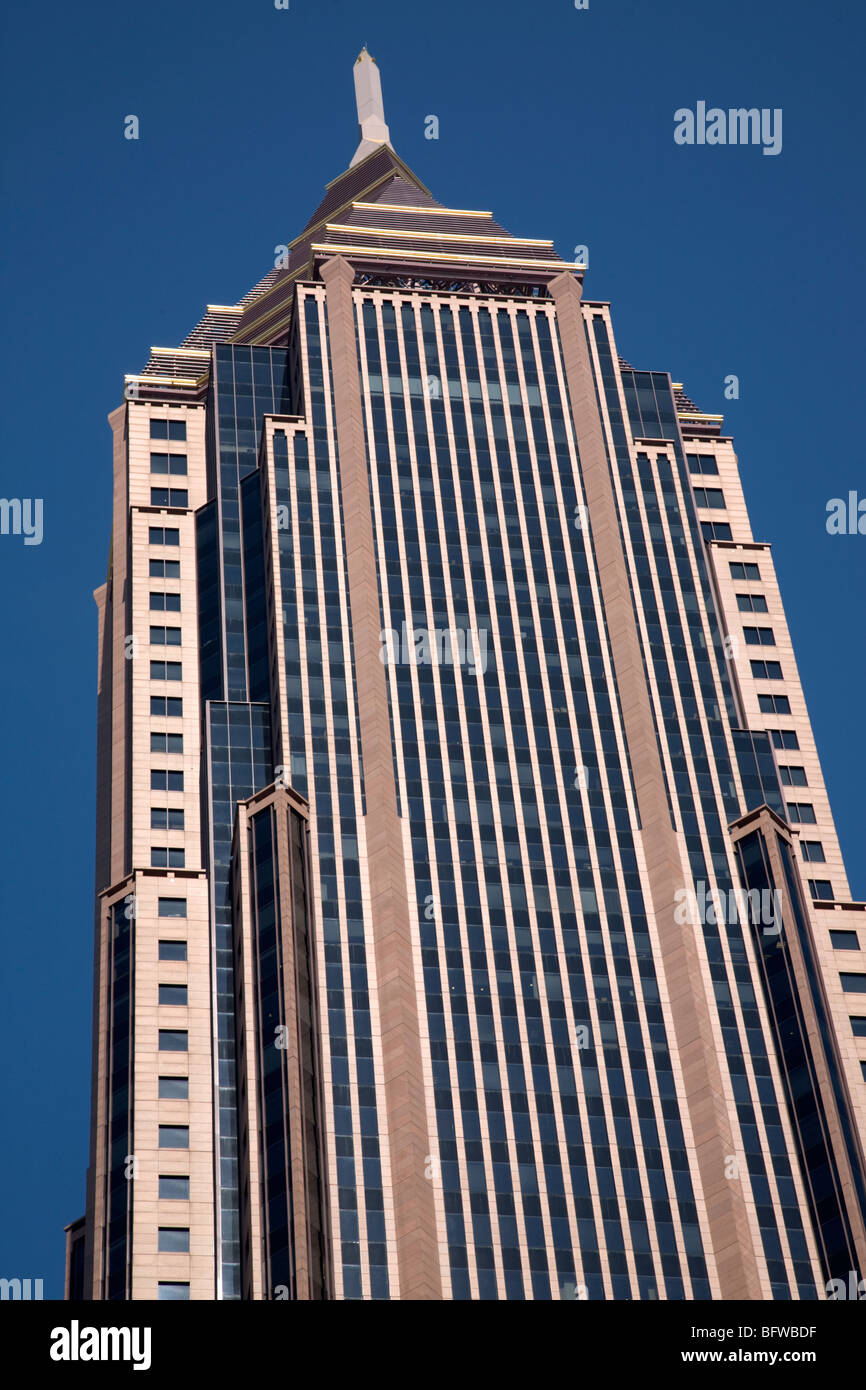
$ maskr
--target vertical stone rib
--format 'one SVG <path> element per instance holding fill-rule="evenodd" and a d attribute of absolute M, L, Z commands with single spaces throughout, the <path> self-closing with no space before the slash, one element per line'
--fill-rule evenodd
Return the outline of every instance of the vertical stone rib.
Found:
<path fill-rule="evenodd" d="M 711 1024 L 711 1013 L 693 925 L 675 921 L 675 893 L 692 879 L 684 869 L 670 814 L 631 593 L 581 307 L 581 289 L 575 277 L 569 271 L 556 276 L 548 285 L 556 305 L 566 374 L 613 661 L 636 792 L 651 899 L 661 947 L 662 962 L 717 1273 L 722 1299 L 762 1299 L 761 1281 L 741 1183 L 725 1177 L 727 1156 L 736 1153 L 731 1120 Z"/>
<path fill-rule="evenodd" d="M 430 1143 L 426 1112 L 417 993 L 401 826 L 398 814 L 385 669 L 380 659 L 380 612 L 352 290 L 354 272 L 344 258 L 336 255 L 322 266 L 328 321 L 359 720 L 366 798 L 366 828 L 385 1094 L 401 1300 L 436 1300 L 442 1297 L 436 1220 L 432 1186 L 423 1176 Z"/>

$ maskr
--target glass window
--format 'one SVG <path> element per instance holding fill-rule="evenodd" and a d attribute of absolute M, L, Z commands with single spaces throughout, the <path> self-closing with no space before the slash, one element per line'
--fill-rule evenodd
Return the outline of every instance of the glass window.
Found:
<path fill-rule="evenodd" d="M 190 1233 L 188 1228 L 160 1227 L 158 1231 L 158 1251 L 168 1253 L 188 1253 L 190 1248 Z"/>
<path fill-rule="evenodd" d="M 172 1148 L 189 1149 L 189 1126 L 159 1125 L 159 1148 Z"/>
<path fill-rule="evenodd" d="M 829 934 L 831 943 L 834 949 L 839 950 L 859 950 L 859 943 L 856 931 L 842 930 L 831 930 Z"/>
<path fill-rule="evenodd" d="M 155 474 L 186 475 L 188 470 L 187 465 L 187 454 L 151 453 L 150 458 L 150 473 Z"/>
<path fill-rule="evenodd" d="M 180 578 L 180 561 L 158 560 L 151 559 L 149 562 L 149 573 L 151 577 Z"/>
<path fill-rule="evenodd" d="M 797 786 L 808 786 L 805 770 L 802 766 L 790 765 L 779 765 L 779 771 L 781 780 L 784 785 Z"/>
<path fill-rule="evenodd" d="M 758 697 L 760 712 L 790 715 L 791 711 L 788 697 L 784 696 L 759 693 Z"/>
<path fill-rule="evenodd" d="M 866 974 L 857 972 L 840 972 L 840 979 L 843 991 L 853 993 L 866 993 Z"/>
<path fill-rule="evenodd" d="M 689 472 L 694 474 L 717 475 L 719 471 L 717 461 L 715 457 L 711 455 L 705 455 L 687 454 L 686 457 Z"/>
<path fill-rule="evenodd" d="M 739 611 L 747 612 L 757 612 L 766 613 L 768 610 L 766 599 L 761 595 L 754 595 L 746 593 L 737 593 L 736 598 Z"/>
<path fill-rule="evenodd" d="M 151 847 L 151 867 L 163 867 L 180 868 L 185 867 L 185 853 L 183 849 L 168 847 Z"/>
<path fill-rule="evenodd" d="M 152 591 L 150 594 L 150 609 L 153 611 L 172 611 L 179 612 L 181 605 L 181 598 L 180 594 L 172 593 L 156 592 Z"/>
<path fill-rule="evenodd" d="M 183 735 L 178 733 L 155 732 L 150 734 L 150 747 L 152 752 L 183 753 Z"/>
<path fill-rule="evenodd" d="M 159 960 L 178 961 L 186 961 L 188 957 L 188 946 L 186 940 L 174 940 L 160 939 L 158 946 L 158 956 Z"/>
<path fill-rule="evenodd" d="M 159 418 L 150 418 L 150 438 L 153 439 L 163 440 L 168 438 L 168 420 Z"/>
<path fill-rule="evenodd" d="M 704 540 L 732 541 L 732 534 L 730 525 L 726 522 L 700 521 L 701 529 Z"/>
<path fill-rule="evenodd" d="M 713 488 L 694 487 L 695 500 L 698 506 L 705 507 L 712 509 L 724 509 L 726 504 L 722 490 Z"/>
<path fill-rule="evenodd" d="M 851 1016 L 850 1019 L 854 1036 L 859 1037 L 866 1037 L 866 1016 Z"/>
<path fill-rule="evenodd" d="M 786 750 L 799 750 L 799 744 L 796 732 L 792 730 L 781 730 L 775 729 L 770 731 L 771 740 L 774 748 Z"/>
<path fill-rule="evenodd" d="M 801 851 L 802 857 L 805 862 L 825 862 L 825 855 L 821 841 L 801 840 Z"/>
<path fill-rule="evenodd" d="M 809 879 L 808 882 L 810 893 L 813 900 L 824 901 L 834 901 L 834 892 L 830 880 L 819 880 Z"/>
<path fill-rule="evenodd" d="M 151 488 L 151 505 L 159 507 L 171 507 L 186 508 L 188 504 L 188 490 L 180 489 Z"/>
<path fill-rule="evenodd" d="M 813 804 L 807 803 L 787 802 L 788 815 L 788 819 L 795 824 L 801 823 L 806 824 L 812 824 L 816 823 L 816 818 Z"/>
<path fill-rule="evenodd" d="M 162 1200 L 189 1200 L 190 1192 L 190 1180 L 188 1176 L 160 1175 L 159 1182 L 158 1197 Z"/>
<path fill-rule="evenodd" d="M 151 544 L 179 545 L 179 530 L 175 528 L 165 528 L 151 527 L 149 530 L 149 540 Z"/>
<path fill-rule="evenodd" d="M 171 1030 L 159 1029 L 159 1050 L 165 1051 L 188 1052 L 188 1034 L 186 1030 Z"/>
<path fill-rule="evenodd" d="M 151 696 L 150 705 L 151 716 L 181 717 L 183 712 L 181 697 Z"/>
<path fill-rule="evenodd" d="M 746 643 L 752 645 L 761 645 L 766 646 L 775 645 L 774 633 L 772 628 L 762 627 L 743 627 Z"/>
<path fill-rule="evenodd" d="M 182 1076 L 160 1076 L 158 1093 L 159 1099 L 174 1099 L 185 1100 L 189 1098 L 189 1084 L 188 1077 Z"/>
<path fill-rule="evenodd" d="M 178 984 L 158 984 L 158 1001 L 160 1005 L 175 1006 L 186 1006 L 188 1002 L 188 989 L 186 985 Z"/>
<path fill-rule="evenodd" d="M 190 1283 L 168 1282 L 158 1282 L 158 1301 L 177 1301 L 190 1300 Z"/>
<path fill-rule="evenodd" d="M 185 441 L 187 437 L 186 426 L 186 422 L 182 420 L 169 420 L 169 438 L 174 441 Z"/>
<path fill-rule="evenodd" d="M 158 901 L 158 915 L 161 917 L 177 917 L 186 918 L 187 914 L 187 900 L 184 898 L 164 898 L 160 897 Z"/>
<path fill-rule="evenodd" d="M 156 790 L 183 791 L 184 787 L 182 771 L 172 771 L 154 768 L 151 772 L 151 789 Z"/>

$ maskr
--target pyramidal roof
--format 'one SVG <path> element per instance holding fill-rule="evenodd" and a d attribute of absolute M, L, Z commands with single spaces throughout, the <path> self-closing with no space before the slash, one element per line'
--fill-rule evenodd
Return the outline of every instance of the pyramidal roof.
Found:
<path fill-rule="evenodd" d="M 228 341 L 273 345 L 286 341 L 296 281 L 317 279 L 319 264 L 335 255 L 344 255 L 366 283 L 384 282 L 434 288 L 468 288 L 538 294 L 554 275 L 570 267 L 578 275 L 582 272 L 556 254 L 551 241 L 516 237 L 494 221 L 490 211 L 448 208 L 439 202 L 393 149 L 381 105 L 381 86 L 375 64 L 364 48 L 355 65 L 360 142 L 350 167 L 328 185 L 323 198 L 298 237 L 290 243 L 276 265 L 236 305 L 212 305 L 178 349 L 153 348 L 142 377 L 199 380 L 206 374 L 210 345 Z"/>

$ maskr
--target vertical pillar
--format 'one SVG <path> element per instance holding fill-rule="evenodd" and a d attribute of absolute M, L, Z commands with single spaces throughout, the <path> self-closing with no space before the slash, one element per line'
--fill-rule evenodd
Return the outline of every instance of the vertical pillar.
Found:
<path fill-rule="evenodd" d="M 328 320 L 359 719 L 366 797 L 366 827 L 385 1093 L 401 1300 L 442 1299 L 441 1280 L 433 1191 L 423 1172 L 430 1146 L 425 1100 L 418 1004 L 402 832 L 398 814 L 385 669 L 380 659 L 380 610 L 352 291 L 354 271 L 342 256 L 334 256 L 322 266 Z"/>
<path fill-rule="evenodd" d="M 675 921 L 675 892 L 692 878 L 684 868 L 671 818 L 619 523 L 581 305 L 581 287 L 573 274 L 564 271 L 549 283 L 556 306 L 566 375 L 604 607 L 637 800 L 650 896 L 660 941 L 662 961 L 715 1264 L 723 1299 L 762 1299 L 761 1281 L 743 1190 L 738 1181 L 726 1178 L 726 1161 L 735 1151 L 729 1106 L 712 1029 L 707 987 L 692 924 Z"/>

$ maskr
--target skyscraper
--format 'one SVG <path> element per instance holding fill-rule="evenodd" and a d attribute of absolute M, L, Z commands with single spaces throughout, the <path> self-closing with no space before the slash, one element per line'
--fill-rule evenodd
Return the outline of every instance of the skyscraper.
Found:
<path fill-rule="evenodd" d="M 812 1299 L 866 1264 L 866 905 L 852 902 L 768 545 L 753 538 L 731 439 L 664 371 L 637 371 L 618 354 L 608 303 L 582 298 L 583 272 L 544 241 L 508 234 L 488 212 L 443 207 L 392 150 L 376 64 L 364 50 L 354 66 L 361 144 L 304 228 L 238 305 L 213 305 L 179 348 L 155 348 L 114 413 L 114 515 L 108 574 L 100 590 L 96 962 L 91 1149 L 85 1220 L 68 1227 L 68 1293 L 98 1299 Z"/>

